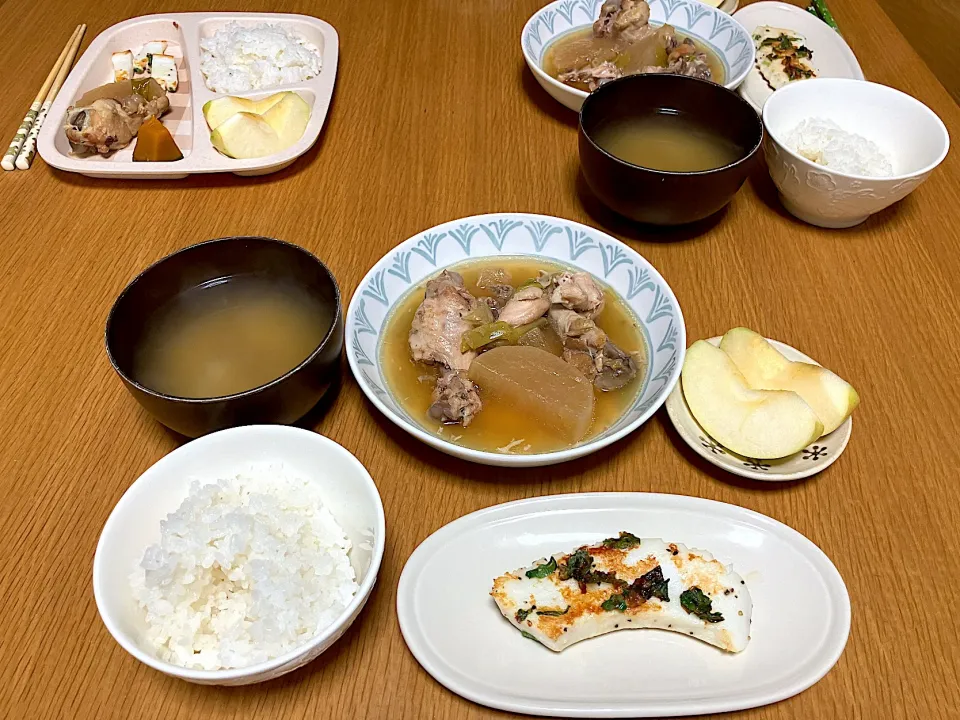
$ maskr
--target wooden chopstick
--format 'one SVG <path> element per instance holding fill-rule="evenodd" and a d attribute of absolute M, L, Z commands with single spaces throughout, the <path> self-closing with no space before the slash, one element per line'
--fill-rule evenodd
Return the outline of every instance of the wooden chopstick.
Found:
<path fill-rule="evenodd" d="M 36 154 L 36 144 L 38 135 L 52 103 L 59 92 L 75 60 L 87 26 L 83 23 L 76 31 L 65 57 L 59 69 L 52 85 L 48 91 L 35 121 L 15 161 L 16 168 L 22 170 L 29 169 Z"/>
<path fill-rule="evenodd" d="M 77 34 L 81 29 L 82 25 L 78 25 L 64 46 L 58 58 L 49 73 L 35 99 L 31 105 L 1 161 L 3 170 L 10 171 L 15 170 L 15 161 L 29 133 L 37 118 L 42 103 L 51 87 L 68 52 Z"/>

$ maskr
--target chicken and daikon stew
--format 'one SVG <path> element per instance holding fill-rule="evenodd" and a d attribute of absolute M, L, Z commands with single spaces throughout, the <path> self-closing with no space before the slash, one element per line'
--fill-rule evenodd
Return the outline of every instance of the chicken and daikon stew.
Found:
<path fill-rule="evenodd" d="M 543 70 L 561 82 L 584 91 L 593 91 L 604 83 L 622 76 L 643 73 L 663 73 L 685 75 L 724 84 L 724 66 L 713 52 L 691 38 L 682 36 L 670 25 L 655 26 L 650 24 L 650 7 L 644 0 L 609 0 L 601 6 L 599 18 L 589 27 L 559 38 L 546 51 L 543 62 Z"/>
<path fill-rule="evenodd" d="M 493 258 L 445 270 L 403 300 L 388 321 L 381 349 L 381 367 L 394 396 L 413 419 L 447 440 L 481 451 L 529 454 L 570 448 L 610 427 L 626 412 L 639 389 L 647 367 L 646 347 L 638 323 L 623 301 L 589 274 L 531 258 Z"/>

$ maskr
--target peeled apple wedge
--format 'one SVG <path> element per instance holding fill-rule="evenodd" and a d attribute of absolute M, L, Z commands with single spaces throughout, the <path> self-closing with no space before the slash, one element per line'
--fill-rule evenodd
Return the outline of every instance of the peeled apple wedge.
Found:
<path fill-rule="evenodd" d="M 203 107 L 203 114 L 210 129 L 214 130 L 226 120 L 233 115 L 240 112 L 245 112 L 262 115 L 288 95 L 293 94 L 289 92 L 279 92 L 259 100 L 231 96 L 223 97 L 208 101 Z"/>
<path fill-rule="evenodd" d="M 689 408 L 700 425 L 717 441 L 734 452 L 747 457 L 759 459 L 772 459 L 784 457 L 799 451 L 822 435 L 824 426 L 811 408 L 796 392 L 751 389 L 744 376 L 725 352 L 701 339 L 688 348 L 681 375 L 682 390 Z"/>
<path fill-rule="evenodd" d="M 302 136 L 307 126 L 311 111 L 310 106 L 295 92 L 284 93 L 284 97 L 262 114 L 263 119 L 272 127 L 279 137 L 283 147 L 288 147 L 298 141 Z"/>
<path fill-rule="evenodd" d="M 231 116 L 217 127 L 211 134 L 211 143 L 223 154 L 236 159 L 258 158 L 278 152 L 284 147 L 275 131 L 260 115 L 244 112 L 240 112 Z"/>
<path fill-rule="evenodd" d="M 852 386 L 834 373 L 825 368 L 807 363 L 788 360 L 762 336 L 751 330 L 743 327 L 731 329 L 723 337 L 719 346 L 730 358 L 746 379 L 751 388 L 762 390 L 788 390 L 797 393 L 817 414 L 824 426 L 823 434 L 828 434 L 840 426 L 859 404 L 859 396 Z"/>

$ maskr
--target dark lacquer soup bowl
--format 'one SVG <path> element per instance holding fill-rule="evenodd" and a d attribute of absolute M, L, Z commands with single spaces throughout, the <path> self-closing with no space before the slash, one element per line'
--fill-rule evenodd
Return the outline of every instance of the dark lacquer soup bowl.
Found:
<path fill-rule="evenodd" d="M 579 153 L 582 172 L 591 190 L 602 203 L 617 213 L 637 222 L 655 225 L 680 225 L 704 219 L 719 211 L 733 198 L 748 176 L 763 139 L 763 125 L 753 108 L 735 92 L 708 81 L 668 74 L 642 74 L 627 76 L 607 83 L 588 96 L 581 108 L 579 126 Z M 673 171 L 653 169 L 629 162 L 605 150 L 596 140 L 609 125 L 652 115 L 676 118 L 687 126 L 693 123 L 735 150 L 723 166 L 697 171 Z"/>
<path fill-rule="evenodd" d="M 339 286 L 329 269 L 316 257 L 299 246 L 266 237 L 231 237 L 207 241 L 179 250 L 146 269 L 124 289 L 112 307 L 106 323 L 105 342 L 108 359 L 130 392 L 153 417 L 173 430 L 191 438 L 233 426 L 266 423 L 290 424 L 297 421 L 315 406 L 337 380 L 343 343 L 343 318 Z M 151 322 L 168 306 L 186 293 L 238 278 L 255 278 L 258 283 L 292 288 L 330 318 L 325 334 L 318 333 L 319 342 L 300 363 L 269 381 L 243 391 L 211 397 L 185 397 L 151 388 L 138 375 L 136 358 L 147 341 Z"/>

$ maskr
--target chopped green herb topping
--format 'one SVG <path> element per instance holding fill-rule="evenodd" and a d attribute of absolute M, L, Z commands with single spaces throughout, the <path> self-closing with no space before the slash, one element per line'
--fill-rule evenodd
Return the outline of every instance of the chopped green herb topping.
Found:
<path fill-rule="evenodd" d="M 582 592 L 586 592 L 586 585 L 592 583 L 615 583 L 617 579 L 615 573 L 599 571 L 593 569 L 594 558 L 587 551 L 585 547 L 581 547 L 567 558 L 566 563 L 559 567 L 559 579 L 564 580 L 573 579 L 577 581 Z"/>
<path fill-rule="evenodd" d="M 611 595 L 608 599 L 601 604 L 601 608 L 605 611 L 614 611 L 625 612 L 627 608 L 627 603 L 624 595 L 615 593 Z"/>
<path fill-rule="evenodd" d="M 638 578 L 630 585 L 622 588 L 620 592 L 612 595 L 601 606 L 603 610 L 625 612 L 628 607 L 633 607 L 645 602 L 651 598 L 656 597 L 666 602 L 669 602 L 668 587 L 669 580 L 663 578 L 661 567 L 657 566 L 649 572 Z"/>
<path fill-rule="evenodd" d="M 536 637 L 530 633 L 524 630 L 520 630 L 523 637 L 531 640 L 537 641 Z"/>
<path fill-rule="evenodd" d="M 605 539 L 602 543 L 605 547 L 619 549 L 628 549 L 639 546 L 641 544 L 641 540 L 634 535 L 628 532 L 620 532 L 618 537 Z"/>
<path fill-rule="evenodd" d="M 557 609 L 556 610 L 552 609 L 545 610 L 541 609 L 537 610 L 537 614 L 541 616 L 561 616 L 567 614 L 570 609 L 569 604 L 565 609 L 561 610 Z"/>
<path fill-rule="evenodd" d="M 708 623 L 713 623 L 722 622 L 724 619 L 721 613 L 717 612 L 712 612 L 712 602 L 709 597 L 702 592 L 699 587 L 693 587 L 681 593 L 680 598 L 681 606 L 689 613 L 694 615 Z"/>
<path fill-rule="evenodd" d="M 526 572 L 526 577 L 531 578 L 545 578 L 557 570 L 557 563 L 555 558 L 551 557 L 549 562 L 540 565 Z"/>
<path fill-rule="evenodd" d="M 536 607 L 534 604 L 530 609 L 524 610 L 525 609 L 520 609 L 516 612 L 515 617 L 518 623 L 522 623 L 535 609 Z"/>

